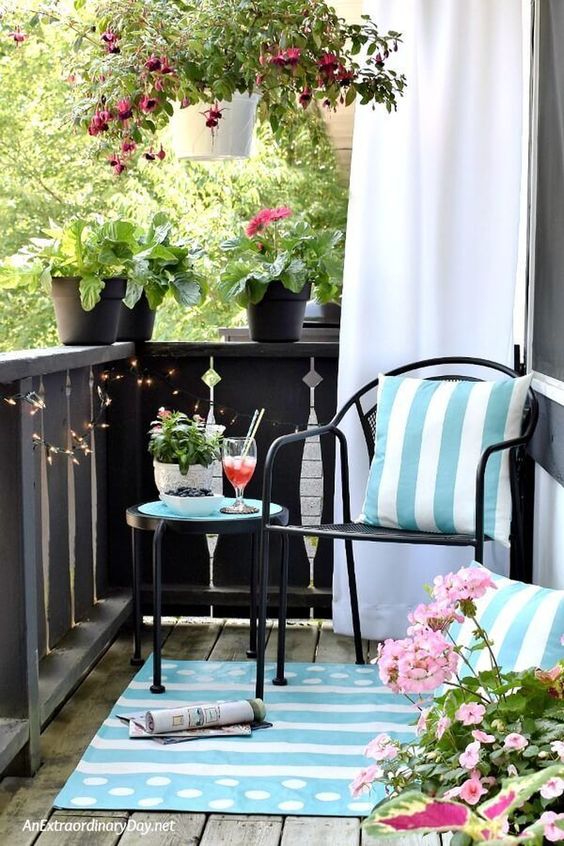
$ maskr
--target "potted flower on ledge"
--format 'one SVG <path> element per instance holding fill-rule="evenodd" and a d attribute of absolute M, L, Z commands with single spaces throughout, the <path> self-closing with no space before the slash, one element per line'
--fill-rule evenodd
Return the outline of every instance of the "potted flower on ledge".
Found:
<path fill-rule="evenodd" d="M 175 490 L 182 486 L 212 490 L 213 464 L 220 459 L 223 427 L 218 425 L 206 426 L 203 419 L 196 414 L 192 419 L 182 412 L 160 408 L 156 419 L 152 421 L 149 433 L 149 452 L 153 457 L 155 484 L 161 494 L 171 490 Z"/>
<path fill-rule="evenodd" d="M 290 342 L 300 340 L 306 304 L 313 291 L 316 300 L 321 303 L 339 302 L 342 288 L 342 231 L 317 231 L 301 217 L 293 218 L 292 210 L 288 206 L 261 210 L 247 225 L 243 234 L 222 244 L 221 248 L 226 257 L 219 283 L 220 294 L 225 301 L 235 299 L 240 306 L 247 309 L 251 340 L 267 342 Z"/>

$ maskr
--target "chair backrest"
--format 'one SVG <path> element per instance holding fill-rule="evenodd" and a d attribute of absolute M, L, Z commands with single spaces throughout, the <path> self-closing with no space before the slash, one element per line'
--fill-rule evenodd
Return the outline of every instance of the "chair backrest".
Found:
<path fill-rule="evenodd" d="M 423 360 L 407 364 L 389 371 L 385 375 L 394 376 L 398 375 L 415 374 L 420 378 L 448 381 L 486 381 L 487 373 L 482 376 L 475 375 L 470 371 L 494 371 L 508 378 L 516 378 L 521 374 L 502 364 L 484 359 L 468 357 L 443 357 Z M 369 461 L 373 458 L 375 446 L 377 406 L 376 394 L 379 380 L 376 378 L 364 386 L 351 397 L 339 411 L 333 421 L 337 425 L 353 407 L 357 412 L 367 446 Z M 522 427 L 522 434 L 528 438 L 532 436 L 538 416 L 538 404 L 534 393 L 530 389 Z M 431 369 L 438 371 L 430 375 L 424 375 L 419 372 Z M 463 368 L 464 373 L 459 373 L 459 368 Z"/>

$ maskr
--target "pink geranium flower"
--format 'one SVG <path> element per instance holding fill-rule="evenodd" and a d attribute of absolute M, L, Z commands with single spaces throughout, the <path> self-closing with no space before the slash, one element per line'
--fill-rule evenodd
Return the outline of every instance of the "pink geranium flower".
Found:
<path fill-rule="evenodd" d="M 419 627 L 424 626 L 436 631 L 444 631 L 454 621 L 461 623 L 464 621 L 464 616 L 458 613 L 454 605 L 449 603 L 439 602 L 435 602 L 428 604 L 421 604 L 408 614 L 408 620 L 412 625 L 408 630 L 408 634 L 415 634 Z"/>
<path fill-rule="evenodd" d="M 464 725 L 467 726 L 479 724 L 482 720 L 486 709 L 482 704 L 471 702 L 462 704 L 455 713 L 455 718 Z"/>
<path fill-rule="evenodd" d="M 509 734 L 505 737 L 504 744 L 504 748 L 519 751 L 523 749 L 528 745 L 529 741 L 522 734 L 514 732 Z"/>
<path fill-rule="evenodd" d="M 552 811 L 546 811 L 541 816 L 539 820 L 544 826 L 544 837 L 551 842 L 558 842 L 564 840 L 564 829 L 556 825 L 556 821 L 564 821 L 564 814 L 562 813 L 558 814 Z"/>
<path fill-rule="evenodd" d="M 543 798 L 548 799 L 556 798 L 560 796 L 564 793 L 564 779 L 557 777 L 553 777 L 548 780 L 544 786 L 540 789 L 540 793 Z"/>
<path fill-rule="evenodd" d="M 356 797 L 369 791 L 373 782 L 382 777 L 383 773 L 383 769 L 378 765 L 372 765 L 367 768 L 363 769 L 355 778 L 349 787 L 352 796 Z"/>
<path fill-rule="evenodd" d="M 388 735 L 384 733 L 379 735 L 371 741 L 365 748 L 364 755 L 377 761 L 386 760 L 392 760 L 396 758 L 398 754 L 398 749 L 396 745 Z"/>
<path fill-rule="evenodd" d="M 451 725 L 451 720 L 446 716 L 441 716 L 437 722 L 436 727 L 436 736 L 439 741 Z"/>
<path fill-rule="evenodd" d="M 424 629 L 415 637 L 396 641 L 389 639 L 379 646 L 377 657 L 380 677 L 384 683 L 396 692 L 411 693 L 421 693 L 433 690 L 449 680 L 457 669 L 458 655 L 440 632 Z"/>
<path fill-rule="evenodd" d="M 427 729 L 428 716 L 431 709 L 427 708 L 428 709 L 422 709 L 416 725 L 416 730 L 418 734 L 423 734 Z"/>
<path fill-rule="evenodd" d="M 293 212 L 289 207 L 277 207 L 279 208 L 265 209 L 261 210 L 248 224 L 245 230 L 247 236 L 252 237 L 272 223 L 291 216 Z"/>
<path fill-rule="evenodd" d="M 480 799 L 487 791 L 483 785 L 481 780 L 478 774 L 473 774 L 471 778 L 464 782 L 460 789 L 459 797 L 469 804 L 473 805 L 477 804 Z"/>
<path fill-rule="evenodd" d="M 478 741 L 474 741 L 467 745 L 463 753 L 459 757 L 459 762 L 462 767 L 469 770 L 473 770 L 476 766 L 479 760 L 481 746 Z"/>
<path fill-rule="evenodd" d="M 482 744 L 487 744 L 494 743 L 496 739 L 494 735 L 487 734 L 487 733 L 481 730 L 473 730 L 471 733 L 474 739 Z"/>
<path fill-rule="evenodd" d="M 476 600 L 483 596 L 488 589 L 497 589 L 489 573 L 485 568 L 470 567 L 461 569 L 456 573 L 450 573 L 445 576 L 440 575 L 435 577 L 432 593 L 433 597 L 440 602 L 453 603 Z"/>

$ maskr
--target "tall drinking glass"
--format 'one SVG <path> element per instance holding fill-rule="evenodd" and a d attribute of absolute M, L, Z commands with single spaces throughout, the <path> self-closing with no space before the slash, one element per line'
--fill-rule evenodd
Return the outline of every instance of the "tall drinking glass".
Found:
<path fill-rule="evenodd" d="M 256 443 L 254 439 L 249 440 L 244 437 L 224 438 L 222 450 L 222 462 L 225 475 L 235 489 L 235 503 L 220 510 L 224 513 L 231 514 L 246 514 L 257 513 L 259 509 L 246 504 L 243 499 L 245 487 L 253 476 L 256 467 L 257 455 Z"/>

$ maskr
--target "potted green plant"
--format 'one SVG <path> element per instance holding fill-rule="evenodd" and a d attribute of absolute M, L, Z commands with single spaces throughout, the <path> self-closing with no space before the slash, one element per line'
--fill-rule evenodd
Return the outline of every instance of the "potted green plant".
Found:
<path fill-rule="evenodd" d="M 14 256 L 6 260 L 0 267 L 0 286 L 13 287 L 24 284 L 34 287 L 43 286 L 52 294 L 59 335 L 63 344 L 110 344 L 116 340 L 121 301 L 126 293 L 126 271 L 136 249 L 134 224 L 125 220 L 104 221 L 100 218 L 87 219 L 74 219 L 61 226 L 52 225 L 42 233 L 47 237 L 34 238 Z"/>
<path fill-rule="evenodd" d="M 405 88 L 405 78 L 389 67 L 391 55 L 397 50 L 401 35 L 393 30 L 381 36 L 375 23 L 365 16 L 360 24 L 347 24 L 325 0 L 247 0 L 185 0 L 181 2 L 130 0 L 126 3 L 104 0 L 92 4 L 77 0 L 73 14 L 68 16 L 55 0 L 42 3 L 28 22 L 13 17 L 5 23 L 27 37 L 37 22 L 59 22 L 74 32 L 77 58 L 72 89 L 75 99 L 74 120 L 96 138 L 98 151 L 107 155 L 109 163 L 119 175 L 136 157 L 163 158 L 165 150 L 152 150 L 151 138 L 181 108 L 192 108 L 212 143 L 228 133 L 230 118 L 242 107 L 249 109 L 249 120 L 240 120 L 231 140 L 239 142 L 238 134 L 251 127 L 256 100 L 260 97 L 259 114 L 270 122 L 275 133 L 280 130 L 288 113 L 311 106 L 316 101 L 330 109 L 355 102 L 381 104 L 391 112 Z"/>
<path fill-rule="evenodd" d="M 342 285 L 342 231 L 317 231 L 301 217 L 292 218 L 292 210 L 286 206 L 273 209 L 263 209 L 248 223 L 243 234 L 220 245 L 226 258 L 219 282 L 220 295 L 226 300 L 235 299 L 240 306 L 247 308 L 250 333 L 253 340 L 268 342 L 297 341 L 301 336 L 306 304 L 312 292 L 319 303 L 339 302 Z"/>
<path fill-rule="evenodd" d="M 205 279 L 195 265 L 203 253 L 199 247 L 184 241 L 171 242 L 172 223 L 163 212 L 154 216 L 147 230 L 136 230 L 136 248 L 127 263 L 127 288 L 121 310 L 118 331 L 118 340 L 131 341 L 145 341 L 151 338 L 157 309 L 166 295 L 171 295 L 182 307 L 189 307 L 201 303 L 206 293 Z"/>
<path fill-rule="evenodd" d="M 206 426 L 202 418 L 196 415 L 192 419 L 182 412 L 160 408 L 156 419 L 152 421 L 149 433 L 149 451 L 153 458 L 155 482 L 160 494 L 184 486 L 191 486 L 195 488 L 212 489 L 213 463 L 220 458 L 223 426 Z"/>

